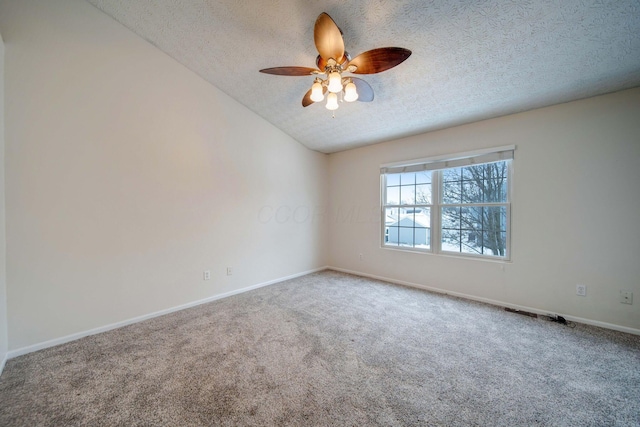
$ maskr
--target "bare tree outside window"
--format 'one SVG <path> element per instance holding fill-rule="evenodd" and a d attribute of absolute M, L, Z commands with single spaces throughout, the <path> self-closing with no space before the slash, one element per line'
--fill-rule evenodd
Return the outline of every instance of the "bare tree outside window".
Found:
<path fill-rule="evenodd" d="M 442 217 L 441 232 L 442 250 L 490 255 L 504 257 L 506 253 L 506 228 L 507 208 L 503 204 L 507 202 L 507 162 L 500 162 L 443 170 L 442 175 Z"/>
<path fill-rule="evenodd" d="M 395 164 L 381 168 L 383 196 L 382 203 L 382 246 L 387 247 L 400 247 L 427 252 L 469 255 L 509 259 L 510 255 L 509 240 L 510 192 L 510 175 L 513 152 L 513 147 L 502 147 L 496 151 L 469 153 L 463 153 L 460 157 L 423 159 L 424 163 Z"/>

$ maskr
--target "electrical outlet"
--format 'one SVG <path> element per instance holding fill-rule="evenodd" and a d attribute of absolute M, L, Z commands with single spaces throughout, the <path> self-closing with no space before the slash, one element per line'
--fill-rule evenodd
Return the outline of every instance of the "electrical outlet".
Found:
<path fill-rule="evenodd" d="M 581 284 L 577 284 L 579 285 L 576 285 L 576 295 L 581 296 L 586 296 L 587 288 L 586 290 L 586 285 Z"/>
<path fill-rule="evenodd" d="M 203 273 L 203 280 L 210 280 L 211 276 L 211 274 L 210 270 L 205 270 Z"/>
<path fill-rule="evenodd" d="M 359 260 L 362 261 L 363 259 L 363 255 L 361 252 L 359 255 Z"/>
<path fill-rule="evenodd" d="M 620 293 L 620 302 L 626 304 L 632 304 L 633 298 L 633 293 L 630 291 L 625 291 L 621 290 Z"/>
<path fill-rule="evenodd" d="M 233 274 L 232 268 L 231 267 L 227 267 L 226 272 L 227 275 L 230 276 Z"/>

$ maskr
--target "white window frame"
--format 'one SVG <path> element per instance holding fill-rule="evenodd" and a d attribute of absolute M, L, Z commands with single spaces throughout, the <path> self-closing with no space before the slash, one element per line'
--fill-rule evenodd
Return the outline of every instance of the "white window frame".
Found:
<path fill-rule="evenodd" d="M 386 249 L 471 258 L 493 261 L 511 261 L 511 210 L 513 182 L 513 161 L 516 145 L 505 146 L 426 158 L 384 164 L 380 166 L 380 175 L 381 237 L 380 242 L 381 248 Z M 430 248 L 426 249 L 404 246 L 387 245 L 385 241 L 386 223 L 386 209 L 397 205 L 386 205 L 386 174 L 391 173 L 415 172 L 431 170 L 431 190 L 432 200 L 430 205 L 405 205 L 409 207 L 430 207 Z M 442 213 L 442 208 L 460 206 L 498 206 L 506 208 L 506 242 L 505 257 L 459 252 L 443 250 L 441 241 Z M 507 160 L 507 202 L 467 204 L 443 204 L 441 191 L 442 185 L 442 170 L 478 164 L 483 164 Z"/>
<path fill-rule="evenodd" d="M 386 248 L 398 249 L 402 250 L 403 249 L 424 252 L 431 252 L 432 244 L 431 240 L 434 236 L 433 231 L 434 220 L 432 214 L 434 206 L 433 202 L 434 198 L 433 187 L 433 173 L 431 177 L 431 194 L 432 204 L 422 204 L 404 205 L 400 202 L 399 204 L 386 204 L 386 189 L 387 187 L 386 174 L 381 174 L 381 187 L 382 191 L 381 195 L 382 205 L 382 238 L 381 245 Z M 386 225 L 386 208 L 397 208 L 398 210 L 408 207 L 416 209 L 417 208 L 421 209 L 428 208 L 430 213 L 429 238 L 429 249 L 418 248 L 416 247 L 386 245 L 387 228 Z"/>

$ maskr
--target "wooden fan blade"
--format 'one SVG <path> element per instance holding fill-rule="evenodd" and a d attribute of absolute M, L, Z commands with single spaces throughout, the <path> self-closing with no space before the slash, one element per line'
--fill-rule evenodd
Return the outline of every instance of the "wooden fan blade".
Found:
<path fill-rule="evenodd" d="M 313 68 L 306 67 L 288 66 L 283 67 L 278 67 L 263 69 L 259 70 L 260 72 L 268 74 L 287 76 L 307 76 L 313 74 L 317 70 Z"/>
<path fill-rule="evenodd" d="M 356 86 L 356 90 L 358 94 L 358 101 L 365 102 L 369 102 L 373 101 L 374 97 L 374 92 L 371 86 L 365 81 L 359 78 L 351 77 L 351 79 Z"/>
<path fill-rule="evenodd" d="M 306 107 L 314 103 L 314 101 L 312 101 L 310 97 L 311 97 L 312 89 L 309 89 L 302 99 L 302 106 L 305 107 Z"/>
<path fill-rule="evenodd" d="M 387 47 L 385 48 L 380 48 L 367 51 L 355 57 L 349 64 L 357 66 L 357 69 L 352 73 L 359 74 L 371 74 L 383 72 L 398 65 L 404 61 L 413 53 L 407 49 L 395 47 Z"/>
<path fill-rule="evenodd" d="M 309 89 L 302 99 L 302 106 L 305 107 L 306 107 L 314 103 L 314 102 L 311 98 L 312 89 Z M 327 88 L 325 87 L 323 87 L 323 94 L 326 94 L 327 90 Z"/>
<path fill-rule="evenodd" d="M 330 16 L 325 13 L 320 14 L 315 23 L 314 32 L 314 41 L 317 49 L 321 56 L 325 61 L 332 57 L 338 63 L 342 63 L 344 52 L 344 42 L 340 30 Z"/>

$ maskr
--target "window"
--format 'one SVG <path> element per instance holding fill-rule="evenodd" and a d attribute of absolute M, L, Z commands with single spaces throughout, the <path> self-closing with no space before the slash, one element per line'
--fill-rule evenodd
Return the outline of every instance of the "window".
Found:
<path fill-rule="evenodd" d="M 443 157 L 434 158 L 383 166 L 381 170 L 382 194 L 382 246 L 438 253 L 458 254 L 503 259 L 509 259 L 510 187 L 511 161 L 515 147 L 502 147 L 496 149 Z"/>
<path fill-rule="evenodd" d="M 431 212 L 431 172 L 412 172 L 410 173 L 387 174 L 386 184 L 384 216 L 385 232 L 384 245 L 429 249 L 431 238 L 430 232 L 431 228 L 430 216 Z"/>

